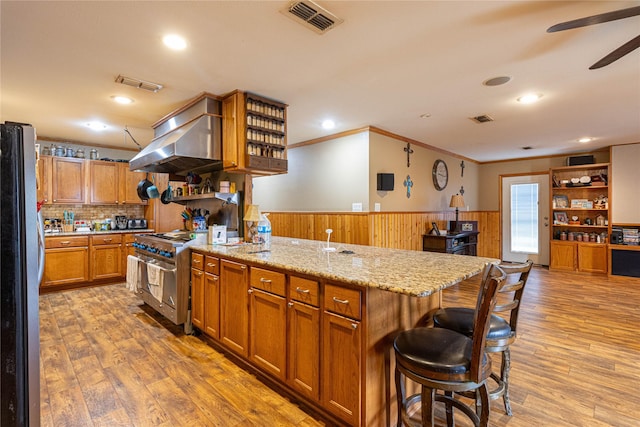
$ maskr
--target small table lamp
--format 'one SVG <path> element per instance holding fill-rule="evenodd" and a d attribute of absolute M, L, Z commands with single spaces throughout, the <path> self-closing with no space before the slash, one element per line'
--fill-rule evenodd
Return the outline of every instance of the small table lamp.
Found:
<path fill-rule="evenodd" d="M 247 222 L 249 238 L 249 242 L 257 242 L 257 224 L 260 220 L 259 205 L 249 205 L 244 217 L 243 220 Z"/>
<path fill-rule="evenodd" d="M 456 223 L 455 228 L 456 232 L 459 228 L 458 216 L 459 214 L 459 208 L 465 207 L 466 206 L 462 195 L 458 194 L 452 196 L 449 207 L 454 207 L 456 215 L 455 219 Z"/>

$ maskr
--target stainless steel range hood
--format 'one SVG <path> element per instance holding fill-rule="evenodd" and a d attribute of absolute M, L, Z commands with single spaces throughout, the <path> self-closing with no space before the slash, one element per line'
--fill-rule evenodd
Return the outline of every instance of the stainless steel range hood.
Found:
<path fill-rule="evenodd" d="M 221 146 L 221 107 L 220 100 L 210 94 L 203 93 L 185 106 L 166 116 L 154 125 L 155 137 L 152 142 L 128 162 L 131 170 L 161 173 L 184 174 L 188 172 L 202 173 L 222 169 Z"/>

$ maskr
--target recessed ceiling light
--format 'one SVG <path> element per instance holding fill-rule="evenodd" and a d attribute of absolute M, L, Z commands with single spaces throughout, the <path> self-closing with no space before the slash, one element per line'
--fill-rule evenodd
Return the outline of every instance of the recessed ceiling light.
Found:
<path fill-rule="evenodd" d="M 182 37 L 174 34 L 170 34 L 163 37 L 163 43 L 171 49 L 176 50 L 183 50 L 186 48 L 187 44 L 186 40 Z"/>
<path fill-rule="evenodd" d="M 134 102 L 131 98 L 123 96 L 111 96 L 111 99 L 115 102 L 121 104 L 130 104 Z"/>
<path fill-rule="evenodd" d="M 529 104 L 537 102 L 542 96 L 541 94 L 534 93 L 530 93 L 517 98 L 517 101 L 523 104 Z"/>
<path fill-rule="evenodd" d="M 419 117 L 424 119 L 432 117 L 431 116 L 431 114 L 429 113 L 423 113 L 425 114 L 421 114 Z"/>
<path fill-rule="evenodd" d="M 335 123 L 333 120 L 327 119 L 323 121 L 322 124 L 323 129 L 327 129 L 327 130 L 335 128 Z"/>
<path fill-rule="evenodd" d="M 486 86 L 497 86 L 502 85 L 508 83 L 511 79 L 511 77 L 507 76 L 501 76 L 497 77 L 491 78 L 482 83 Z"/>
<path fill-rule="evenodd" d="M 579 141 L 577 142 L 582 143 L 587 143 L 592 141 L 594 139 L 589 137 L 584 137 L 577 140 Z"/>
<path fill-rule="evenodd" d="M 90 123 L 86 123 L 86 126 L 95 131 L 101 131 L 107 129 L 107 126 L 104 124 L 100 122 L 88 122 Z"/>

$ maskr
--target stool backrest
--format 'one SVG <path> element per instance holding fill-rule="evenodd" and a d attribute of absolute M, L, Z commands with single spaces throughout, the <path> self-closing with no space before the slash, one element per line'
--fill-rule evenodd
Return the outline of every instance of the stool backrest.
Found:
<path fill-rule="evenodd" d="M 485 344 L 490 322 L 490 316 L 496 304 L 497 296 L 499 290 L 506 279 L 506 275 L 499 266 L 492 264 L 485 269 L 482 282 L 480 286 L 474 318 L 474 325 L 472 339 L 472 352 L 470 370 L 470 381 L 479 382 L 485 378 L 484 374 L 488 374 L 488 372 L 483 372 L 483 359 L 485 356 Z"/>
<path fill-rule="evenodd" d="M 531 260 L 524 263 L 501 263 L 500 267 L 508 277 L 499 291 L 498 301 L 492 312 L 499 313 L 509 312 L 508 320 L 512 333 L 515 334 L 517 325 L 518 315 L 524 291 L 533 263 Z M 500 295 L 512 293 L 510 297 L 505 300 L 500 299 Z M 518 278 L 514 282 L 512 278 Z"/>

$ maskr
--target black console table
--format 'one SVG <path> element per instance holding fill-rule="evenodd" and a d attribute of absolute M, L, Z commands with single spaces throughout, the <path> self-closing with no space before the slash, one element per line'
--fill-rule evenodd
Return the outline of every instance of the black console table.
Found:
<path fill-rule="evenodd" d="M 477 251 L 478 231 L 464 231 L 445 235 L 423 234 L 423 251 L 437 252 L 464 255 L 468 255 L 477 256 Z"/>

